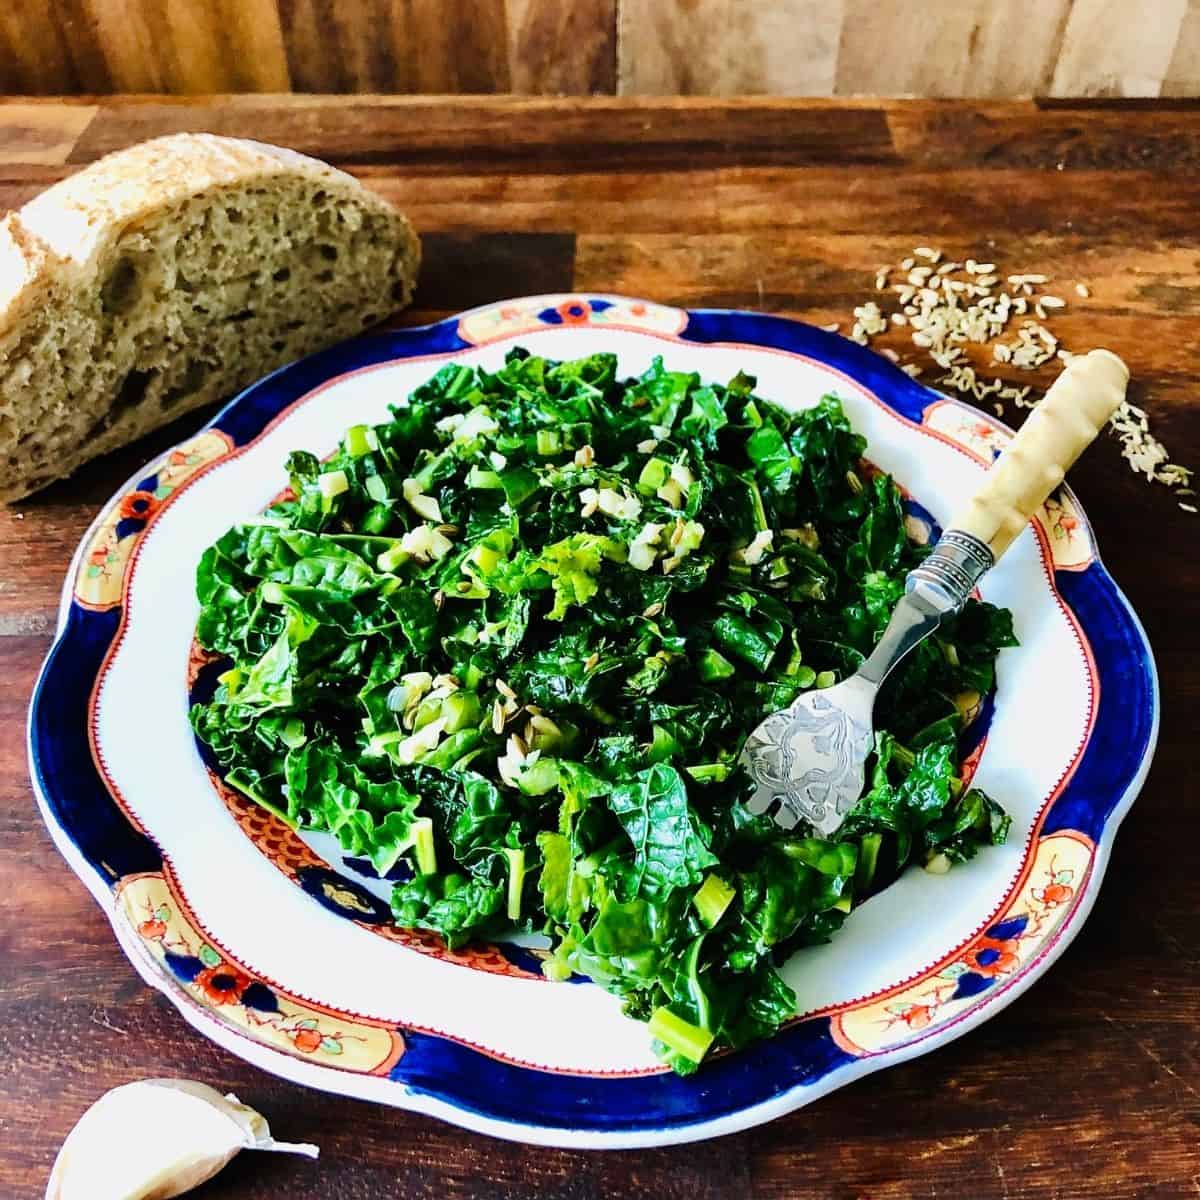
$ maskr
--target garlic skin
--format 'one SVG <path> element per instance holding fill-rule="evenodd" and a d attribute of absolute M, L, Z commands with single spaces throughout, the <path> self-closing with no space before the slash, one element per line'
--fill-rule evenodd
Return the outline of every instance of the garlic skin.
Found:
<path fill-rule="evenodd" d="M 86 1111 L 60 1148 L 47 1187 L 44 1200 L 171 1200 L 213 1177 L 242 1149 L 277 1151 L 317 1157 L 318 1149 L 313 1145 L 280 1143 L 272 1138 L 266 1120 L 256 1111 L 204 1084 L 185 1080 L 155 1079 L 126 1084 L 105 1094 Z"/>

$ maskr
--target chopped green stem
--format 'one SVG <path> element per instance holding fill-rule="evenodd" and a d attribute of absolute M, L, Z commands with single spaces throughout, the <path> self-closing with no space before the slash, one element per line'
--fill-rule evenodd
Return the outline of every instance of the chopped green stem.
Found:
<path fill-rule="evenodd" d="M 424 875 L 431 875 L 437 873 L 437 858 L 434 840 L 432 820 L 428 818 L 419 818 L 411 822 L 418 870 Z"/>
<path fill-rule="evenodd" d="M 266 799 L 259 790 L 241 779 L 236 771 L 226 774 L 225 782 L 294 829 L 298 827 L 297 821 L 285 810 Z"/>
<path fill-rule="evenodd" d="M 715 874 L 710 874 L 693 896 L 693 902 L 704 924 L 710 928 L 718 922 L 736 895 L 736 890 Z"/>
<path fill-rule="evenodd" d="M 694 1025 L 678 1016 L 667 1007 L 660 1007 L 652 1013 L 648 1023 L 649 1032 L 676 1053 L 693 1063 L 700 1064 L 715 1038 L 713 1033 Z"/>

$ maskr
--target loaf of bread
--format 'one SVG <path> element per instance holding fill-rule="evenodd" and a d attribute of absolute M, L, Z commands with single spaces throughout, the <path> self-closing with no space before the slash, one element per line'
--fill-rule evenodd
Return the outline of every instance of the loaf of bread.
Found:
<path fill-rule="evenodd" d="M 347 174 L 292 151 L 244 140 L 197 134 L 159 138 L 110 155 L 47 190 L 0 223 L 0 501 L 18 499 L 73 471 L 80 464 L 202 405 L 225 398 L 284 363 L 357 333 L 410 301 L 419 262 L 419 242 L 403 215 Z"/>

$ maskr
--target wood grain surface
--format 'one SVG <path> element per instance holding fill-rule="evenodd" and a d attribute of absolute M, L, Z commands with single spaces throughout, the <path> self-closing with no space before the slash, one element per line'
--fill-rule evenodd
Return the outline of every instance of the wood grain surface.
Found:
<path fill-rule="evenodd" d="M 1200 96 L 1200 6 L 1193 0 L 777 0 L 762 4 L 747 0 L 23 0 L 0 6 L 0 91 L 23 94 L 157 92 L 191 95 L 217 91 L 369 93 L 379 92 L 675 95 L 911 95 L 928 97 L 1111 96 Z"/>
<path fill-rule="evenodd" d="M 1133 477 L 1108 439 L 1089 450 L 1073 475 L 1110 568 L 1139 611 L 1158 655 L 1164 704 L 1159 752 L 1145 790 L 1117 838 L 1108 879 L 1086 927 L 1044 980 L 979 1029 L 935 1053 L 859 1082 L 773 1125 L 709 1144 L 631 1154 L 534 1151 L 459 1132 L 432 1120 L 310 1092 L 271 1078 L 200 1039 L 165 1000 L 142 985 L 116 946 L 106 921 L 59 857 L 37 816 L 27 778 L 22 728 L 33 679 L 50 642 L 62 577 L 72 550 L 100 503 L 142 462 L 199 423 L 195 416 L 0 515 L 0 1197 L 39 1197 L 55 1151 L 74 1120 L 104 1089 L 141 1076 L 186 1075 L 234 1090 L 268 1114 L 279 1136 L 321 1144 L 319 1164 L 245 1155 L 197 1197 L 354 1200 L 534 1196 L 565 1200 L 608 1197 L 1043 1200 L 1171 1200 L 1200 1194 L 1200 806 L 1194 762 L 1200 738 L 1200 518 L 1182 512 L 1171 494 Z M 923 243 L 1089 287 L 1054 324 L 1076 349 L 1102 343 L 1123 355 L 1133 371 L 1134 395 L 1181 462 L 1200 465 L 1200 111 L 1188 106 L 662 101 L 323 100 L 237 97 L 0 104 L 0 212 L 105 151 L 168 129 L 215 129 L 289 144 L 339 163 L 406 208 L 425 237 L 426 265 L 410 323 L 516 293 L 613 288 L 672 303 L 751 306 L 820 322 L 842 321 L 871 288 L 875 268 Z"/>

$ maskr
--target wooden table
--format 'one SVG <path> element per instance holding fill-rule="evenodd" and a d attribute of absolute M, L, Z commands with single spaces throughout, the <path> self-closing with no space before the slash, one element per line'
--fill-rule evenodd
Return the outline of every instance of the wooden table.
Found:
<path fill-rule="evenodd" d="M 56 853 L 33 807 L 21 732 L 32 681 L 49 643 L 67 559 L 96 508 L 135 467 L 200 421 L 195 417 L 0 515 L 0 1010 L 0 1195 L 38 1197 L 55 1150 L 80 1111 L 106 1088 L 138 1077 L 182 1074 L 232 1089 L 269 1114 L 280 1136 L 321 1143 L 320 1164 L 244 1155 L 202 1195 L 228 1198 L 539 1197 L 775 1197 L 1166 1198 L 1200 1193 L 1200 810 L 1195 782 L 1200 708 L 1198 523 L 1167 490 L 1131 476 L 1111 440 L 1091 450 L 1075 474 L 1109 566 L 1141 614 L 1158 654 L 1165 708 L 1155 770 L 1117 842 L 1108 880 L 1087 926 L 1046 979 L 983 1027 L 939 1052 L 855 1084 L 771 1126 L 708 1144 L 632 1154 L 527 1151 L 422 1118 L 308 1091 L 275 1080 L 203 1041 L 125 962 L 102 916 Z M 875 269 L 922 243 L 1089 286 L 1054 325 L 1075 348 L 1103 343 L 1125 356 L 1134 374 L 1133 393 L 1179 461 L 1200 466 L 1200 111 L 1192 107 L 929 103 L 523 101 L 242 97 L 181 102 L 157 98 L 0 105 L 0 212 L 106 151 L 170 130 L 211 130 L 280 142 L 344 165 L 406 209 L 425 236 L 426 265 L 411 322 L 508 295 L 572 289 L 616 290 L 680 304 L 746 306 L 842 324 L 871 288 Z"/>

